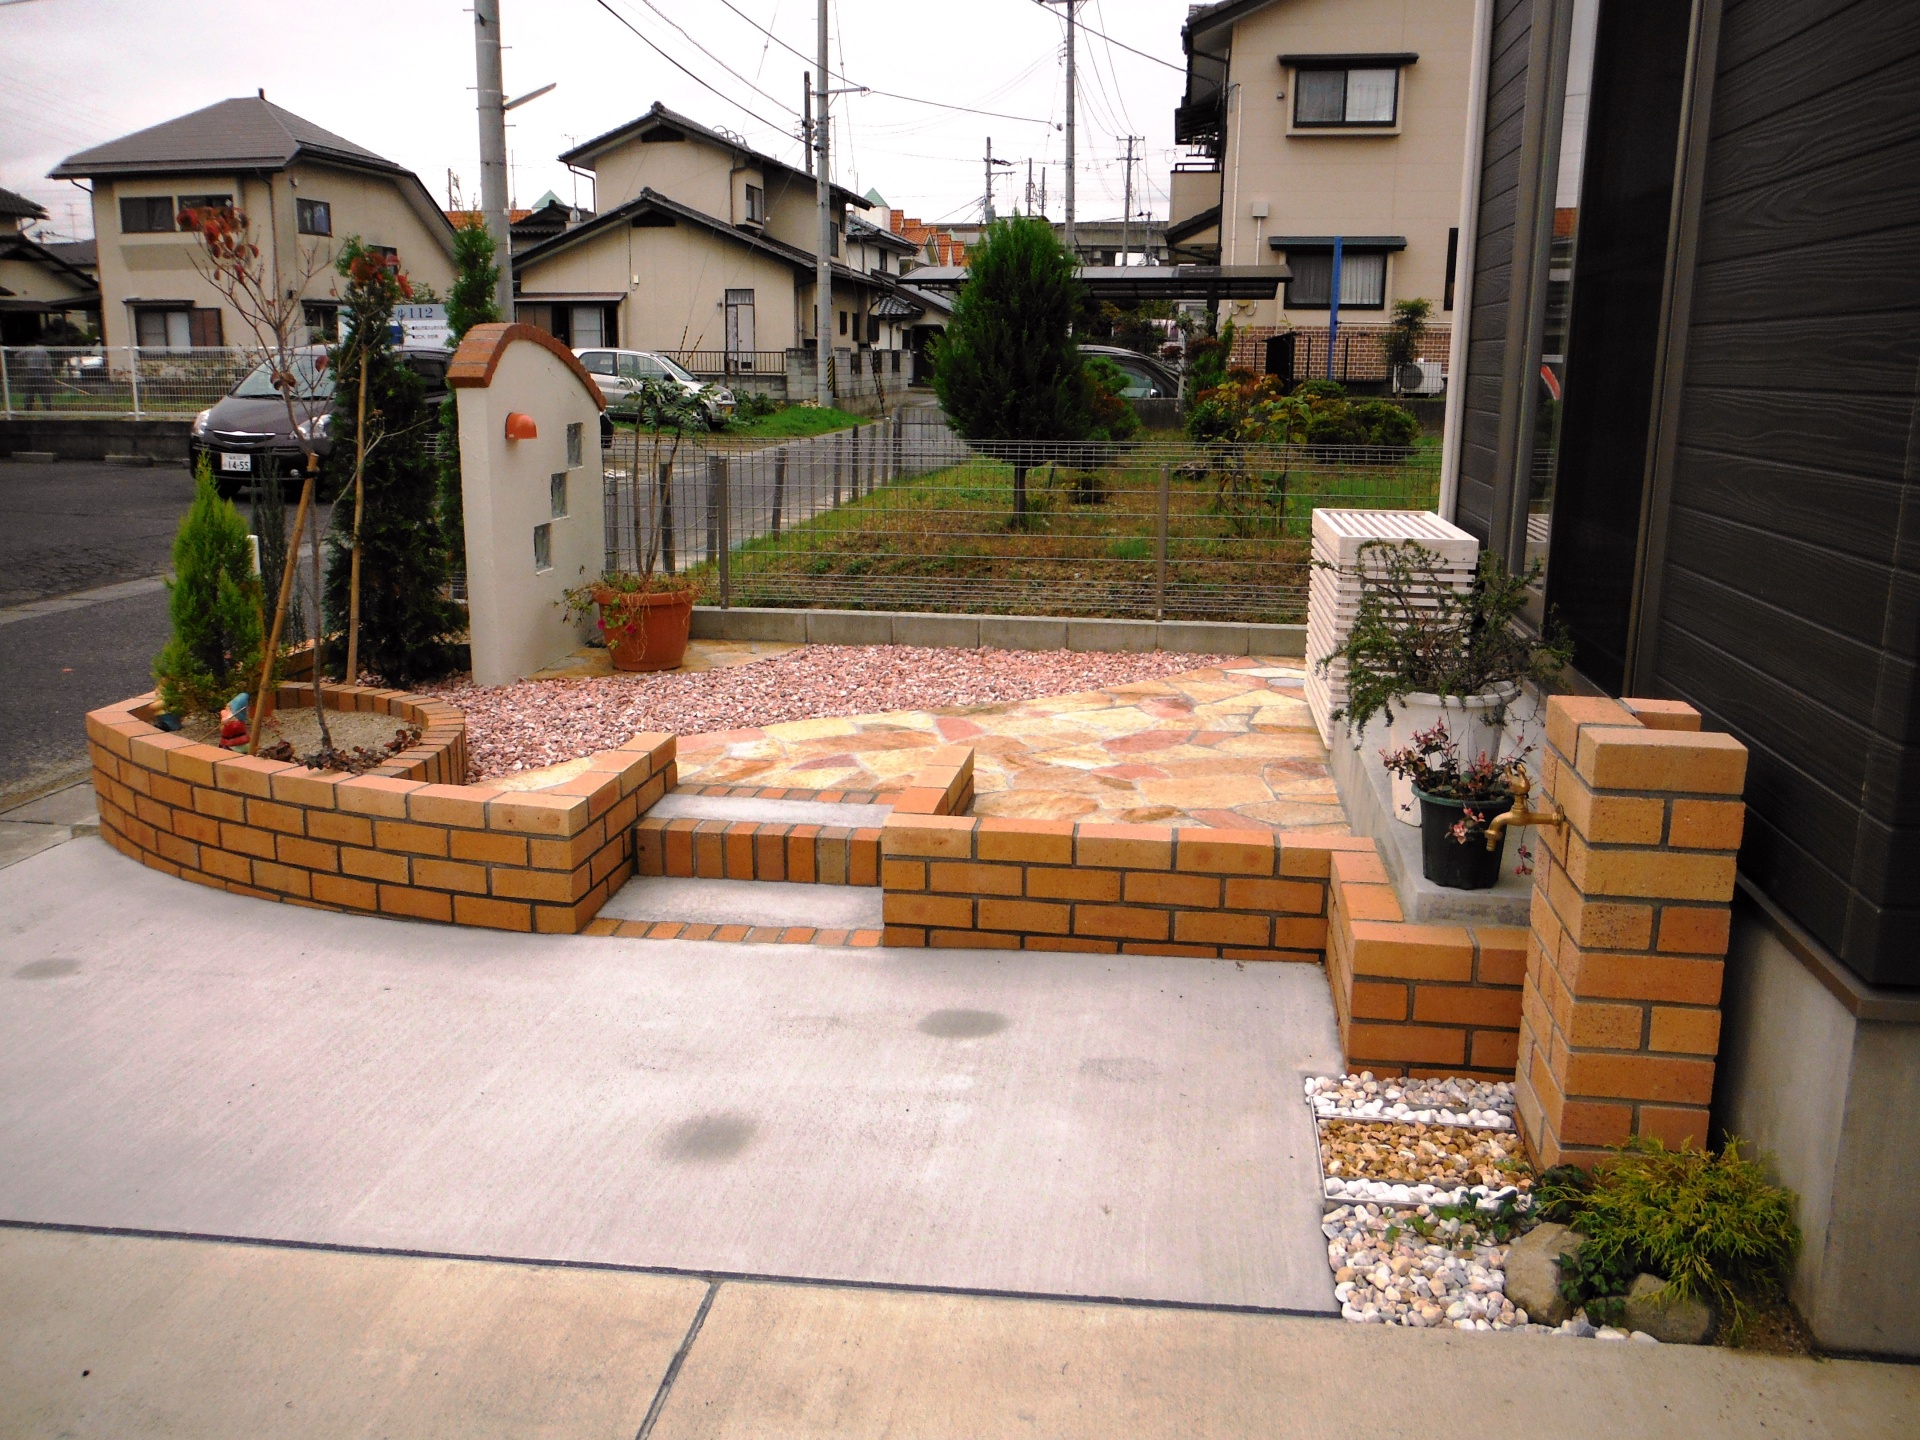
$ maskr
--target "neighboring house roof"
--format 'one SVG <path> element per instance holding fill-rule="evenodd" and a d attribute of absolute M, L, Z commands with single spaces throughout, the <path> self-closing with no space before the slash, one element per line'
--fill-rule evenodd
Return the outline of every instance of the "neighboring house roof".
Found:
<path fill-rule="evenodd" d="M 1165 238 L 1169 247 L 1177 246 L 1211 228 L 1217 228 L 1222 217 L 1222 205 L 1214 205 L 1166 227 Z"/>
<path fill-rule="evenodd" d="M 913 253 L 919 248 L 915 242 L 898 233 L 882 228 L 856 216 L 850 216 L 848 226 L 849 237 L 860 239 L 863 243 L 877 243 L 901 253 Z"/>
<path fill-rule="evenodd" d="M 57 309 L 70 306 L 77 309 L 98 305 L 99 295 L 97 282 L 87 271 L 53 253 L 50 248 L 30 239 L 25 235 L 0 231 L 0 259 L 18 260 L 38 264 L 57 274 L 81 293 L 60 299 L 53 307 Z M 0 297 L 8 292 L 0 291 Z"/>
<path fill-rule="evenodd" d="M 42 248 L 69 265 L 90 271 L 96 268 L 98 263 L 97 242 L 91 239 L 82 241 L 54 242 L 42 242 Z"/>
<path fill-rule="evenodd" d="M 528 248 L 514 258 L 517 272 L 596 236 L 649 214 L 669 216 L 789 264 L 809 276 L 814 273 L 817 259 L 813 253 L 774 238 L 740 228 L 685 205 L 647 187 L 632 200 Z M 888 288 L 887 278 L 868 275 L 849 269 L 841 259 L 831 262 L 835 280 L 868 284 Z"/>
<path fill-rule="evenodd" d="M 405 190 L 413 209 L 437 231 L 444 247 L 451 253 L 453 227 L 414 172 L 267 101 L 262 95 L 229 99 L 71 155 L 49 173 L 51 178 L 82 178 L 157 174 L 226 173 L 283 170 L 298 160 L 320 162 L 388 175 Z"/>
<path fill-rule="evenodd" d="M 1226 25 L 1231 25 L 1250 15 L 1266 8 L 1278 0 L 1219 0 L 1216 4 L 1191 6 L 1183 30 L 1188 35 L 1195 35 Z"/>
<path fill-rule="evenodd" d="M 486 224 L 486 216 L 484 211 L 476 210 L 448 210 L 444 212 L 450 224 L 457 226 L 469 224 Z M 508 210 L 509 224 L 515 224 L 531 215 L 532 211 L 525 208 L 516 208 Z"/>
<path fill-rule="evenodd" d="M 777 170 L 807 179 L 814 178 L 804 171 L 750 147 L 743 139 L 702 125 L 656 101 L 647 112 L 635 119 L 582 143 L 557 157 L 565 164 L 591 166 L 592 159 L 651 130 L 663 127 L 679 130 L 752 158 L 763 168 Z M 864 203 L 862 197 L 835 183 L 831 192 L 841 201 L 857 205 Z"/>
<path fill-rule="evenodd" d="M 401 166 L 268 101 L 262 96 L 228 99 L 70 156 L 50 172 L 52 179 L 138 173 L 282 169 L 301 156 L 409 175 Z"/>
<path fill-rule="evenodd" d="M 17 221 L 23 219 L 47 219 L 47 213 L 40 205 L 28 198 L 6 189 L 0 189 L 0 219 Z"/>

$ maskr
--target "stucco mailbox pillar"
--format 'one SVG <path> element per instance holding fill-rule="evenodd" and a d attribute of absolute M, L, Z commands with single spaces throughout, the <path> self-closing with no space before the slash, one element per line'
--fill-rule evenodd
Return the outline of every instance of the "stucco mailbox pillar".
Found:
<path fill-rule="evenodd" d="M 581 644 L 587 621 L 567 618 L 565 592 L 600 575 L 605 560 L 603 478 L 600 420 L 605 398 L 579 362 L 555 337 L 530 325 L 497 323 L 475 326 L 463 339 L 448 370 L 448 382 L 457 397 L 473 676 L 478 685 L 507 684 L 553 663 Z"/>

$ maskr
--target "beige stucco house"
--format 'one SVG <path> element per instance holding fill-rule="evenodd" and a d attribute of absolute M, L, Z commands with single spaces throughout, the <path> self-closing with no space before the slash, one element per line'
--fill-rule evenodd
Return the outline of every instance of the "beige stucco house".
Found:
<path fill-rule="evenodd" d="M 1473 41 L 1473 0 L 1229 0 L 1193 9 L 1183 30 L 1189 81 L 1176 118 L 1176 138 L 1190 153 L 1173 173 L 1168 242 L 1176 260 L 1237 266 L 1286 263 L 1293 275 L 1275 300 L 1230 302 L 1223 310 L 1242 338 L 1235 355 L 1260 367 L 1266 337 L 1295 330 L 1298 373 L 1325 374 L 1334 238 L 1341 237 L 1340 326 L 1358 335 L 1390 318 L 1394 301 L 1419 297 L 1431 301 L 1433 329 L 1423 353 L 1444 357 L 1450 325 Z M 1376 344 L 1356 344 L 1345 359 L 1357 380 L 1380 378 Z"/>
<path fill-rule="evenodd" d="M 559 158 L 594 175 L 595 215 L 515 255 L 516 319 L 540 326 L 573 347 L 605 345 L 644 350 L 763 355 L 809 345 L 813 342 L 817 215 L 814 177 L 657 104 L 638 119 L 580 145 Z M 834 348 L 905 349 L 908 328 L 922 308 L 898 283 L 901 261 L 914 247 L 861 219 L 862 197 L 837 185 L 832 188 Z"/>
<path fill-rule="evenodd" d="M 257 240 L 276 258 L 288 285 L 318 267 L 302 286 L 310 332 L 325 337 L 335 332 L 341 282 L 330 263 L 347 236 L 393 251 L 406 274 L 444 295 L 453 279 L 452 226 L 414 173 L 273 104 L 261 96 L 230 99 L 71 156 L 52 171 L 52 177 L 91 181 L 105 343 L 180 348 L 251 344 L 254 336 L 195 267 L 200 241 L 177 222 L 181 209 L 233 205 L 250 217 Z"/>

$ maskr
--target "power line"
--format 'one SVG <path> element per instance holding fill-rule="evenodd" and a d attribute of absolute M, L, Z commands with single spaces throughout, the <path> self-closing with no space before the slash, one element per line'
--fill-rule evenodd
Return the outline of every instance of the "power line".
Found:
<path fill-rule="evenodd" d="M 724 61 L 707 49 L 681 25 L 651 0 L 639 0 L 645 6 L 689 41 L 695 48 L 734 78 L 744 84 L 770 102 L 784 109 L 784 102 L 734 70 Z"/>
<path fill-rule="evenodd" d="M 1132 54 L 1183 74 L 1186 68 L 1181 65 L 1176 65 L 1159 57 L 1116 40 L 1102 32 L 1091 28 L 1083 22 L 1078 22 L 1078 28 Z M 1048 0 L 1033 0 L 1033 3 L 1046 7 Z"/>
<path fill-rule="evenodd" d="M 787 133 L 784 123 L 772 121 L 745 106 L 705 80 L 672 56 L 612 7 L 608 0 L 593 0 L 598 5 L 663 59 L 696 83 L 745 114 L 780 133 Z"/>
<path fill-rule="evenodd" d="M 1009 114 L 887 91 L 868 86 L 858 85 L 843 73 L 836 74 L 830 70 L 832 77 L 866 94 L 953 111 L 1015 121 L 1019 123 L 1053 124 L 1033 117 Z M 722 4 L 744 22 L 769 37 L 774 42 L 805 61 L 812 59 L 742 11 L 729 0 L 721 0 Z"/>

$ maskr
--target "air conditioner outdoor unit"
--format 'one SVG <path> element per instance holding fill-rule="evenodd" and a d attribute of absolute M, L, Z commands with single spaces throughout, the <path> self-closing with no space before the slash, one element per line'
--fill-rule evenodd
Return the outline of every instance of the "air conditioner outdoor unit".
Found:
<path fill-rule="evenodd" d="M 1398 393 L 1411 396 L 1428 396 L 1444 393 L 1446 380 L 1441 364 L 1436 361 L 1421 359 L 1396 366 L 1394 377 L 1395 387 Z"/>

